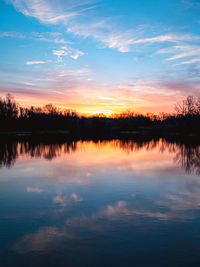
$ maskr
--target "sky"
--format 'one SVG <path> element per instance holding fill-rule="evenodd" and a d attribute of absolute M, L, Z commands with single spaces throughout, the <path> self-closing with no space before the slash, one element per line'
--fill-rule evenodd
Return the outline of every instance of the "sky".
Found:
<path fill-rule="evenodd" d="M 175 103 L 182 100 L 189 95 L 200 96 L 200 0 L 76 0 L 0 0 L 0 97 L 10 92 L 22 106 L 40 106 L 51 103 L 61 108 L 69 108 L 86 115 L 101 113 L 108 115 L 129 110 L 142 113 L 151 112 L 155 113 L 164 112 L 173 112 Z"/>

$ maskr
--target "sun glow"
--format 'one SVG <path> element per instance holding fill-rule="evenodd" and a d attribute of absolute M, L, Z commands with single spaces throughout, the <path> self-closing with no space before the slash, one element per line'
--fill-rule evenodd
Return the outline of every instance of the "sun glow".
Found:
<path fill-rule="evenodd" d="M 21 106 L 26 107 L 34 106 L 35 107 L 42 107 L 50 103 L 59 109 L 64 110 L 69 110 L 75 112 L 80 115 L 88 117 L 96 115 L 101 116 L 105 116 L 109 117 L 114 115 L 112 114 L 121 114 L 128 111 L 141 114 L 152 113 L 156 114 L 160 113 L 160 111 L 168 113 L 174 111 L 174 102 L 171 104 L 171 98 L 166 98 L 164 103 L 159 101 L 159 97 L 157 98 L 155 97 L 143 99 L 138 97 L 134 97 L 131 99 L 122 101 L 120 97 L 115 97 L 115 100 L 106 98 L 103 102 L 100 97 L 92 98 L 95 100 L 91 100 L 90 96 L 85 95 L 83 100 L 81 99 L 81 95 L 77 94 L 72 96 L 64 95 L 60 97 L 54 95 L 50 95 L 40 94 L 40 97 L 36 96 L 26 96 L 22 94 L 17 94 L 19 95 L 14 96 L 16 100 Z M 174 98 L 175 103 L 179 99 L 177 96 L 177 100 Z"/>

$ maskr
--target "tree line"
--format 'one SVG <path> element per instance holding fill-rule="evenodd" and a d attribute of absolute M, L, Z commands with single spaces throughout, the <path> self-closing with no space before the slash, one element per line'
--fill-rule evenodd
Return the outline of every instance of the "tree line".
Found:
<path fill-rule="evenodd" d="M 173 114 L 160 113 L 159 115 L 148 113 L 145 115 L 141 114 L 137 114 L 131 111 L 127 111 L 120 114 L 113 114 L 112 117 L 106 117 L 105 115 L 101 114 L 91 117 L 81 116 L 77 113 L 68 109 L 60 109 L 51 104 L 48 104 L 43 107 L 36 107 L 32 106 L 28 108 L 20 106 L 10 94 L 7 94 L 5 98 L 0 98 L 0 132 L 21 131 L 35 132 L 46 131 L 67 131 L 73 135 L 84 135 L 88 136 L 92 135 L 109 136 L 123 134 L 130 134 L 134 132 L 145 133 L 159 134 L 180 132 L 185 134 L 200 133 L 200 98 L 192 96 L 188 96 L 185 100 L 175 104 L 175 113 Z"/>

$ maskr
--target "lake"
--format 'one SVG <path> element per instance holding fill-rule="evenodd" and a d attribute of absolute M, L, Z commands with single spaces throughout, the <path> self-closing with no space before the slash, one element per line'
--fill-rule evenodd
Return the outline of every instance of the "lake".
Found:
<path fill-rule="evenodd" d="M 200 266 L 200 143 L 194 141 L 192 137 L 189 141 L 157 139 L 115 140 L 65 140 L 64 138 L 53 140 L 26 137 L 0 141 L 0 266 L 32 266 L 119 266 Z"/>

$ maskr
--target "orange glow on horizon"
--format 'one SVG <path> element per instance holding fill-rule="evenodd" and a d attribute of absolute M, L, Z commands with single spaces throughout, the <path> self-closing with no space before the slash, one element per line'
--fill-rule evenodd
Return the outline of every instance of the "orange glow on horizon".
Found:
<path fill-rule="evenodd" d="M 42 107 L 48 104 L 52 104 L 59 109 L 64 110 L 64 109 L 73 111 L 79 114 L 79 115 L 88 117 L 96 115 L 104 115 L 107 117 L 112 117 L 117 114 L 121 114 L 130 111 L 137 114 L 145 114 L 149 113 L 158 114 L 162 112 L 169 113 L 173 113 L 174 111 L 172 103 L 167 103 L 161 105 L 163 106 L 154 105 L 151 103 L 144 103 L 147 105 L 141 106 L 138 105 L 132 106 L 129 103 L 125 104 L 113 103 L 112 101 L 105 103 L 101 103 L 99 100 L 99 103 L 88 103 L 86 102 L 82 104 L 77 103 L 77 99 L 73 104 L 71 99 L 67 105 L 62 103 L 66 101 L 63 99 L 61 104 L 60 99 L 46 98 L 27 97 L 19 96 L 14 98 L 20 106 L 27 107 L 27 108 L 33 106 L 38 107 Z M 67 99 L 66 102 L 67 104 Z"/>
<path fill-rule="evenodd" d="M 136 114 L 142 114 L 144 115 L 148 113 L 157 115 L 162 112 L 170 114 L 174 112 L 174 104 L 182 99 L 179 95 L 175 96 L 167 95 L 164 96 L 160 94 L 142 95 L 129 96 L 129 92 L 123 91 L 117 92 L 108 92 L 104 91 L 100 92 L 95 91 L 91 92 L 87 91 L 84 95 L 80 92 L 71 91 L 59 95 L 52 93 L 48 93 L 46 94 L 41 92 L 36 94 L 25 94 L 20 92 L 16 93 L 11 93 L 16 101 L 20 106 L 28 108 L 32 106 L 37 107 L 42 107 L 48 104 L 52 104 L 56 107 L 62 110 L 66 109 L 75 112 L 79 115 L 88 117 L 96 115 L 110 117 L 114 117 L 123 113 L 129 111 Z M 1 96 L 5 97 L 6 93 Z"/>

